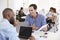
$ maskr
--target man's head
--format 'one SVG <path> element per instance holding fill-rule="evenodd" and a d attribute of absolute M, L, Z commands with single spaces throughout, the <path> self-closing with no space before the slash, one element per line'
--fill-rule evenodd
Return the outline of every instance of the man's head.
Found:
<path fill-rule="evenodd" d="M 34 16 L 36 14 L 37 10 L 37 5 L 35 4 L 31 4 L 29 7 L 29 11 L 31 16 Z"/>
<path fill-rule="evenodd" d="M 3 10 L 3 18 L 7 19 L 11 23 L 11 21 L 13 22 L 14 21 L 14 13 L 13 10 L 9 8 L 6 8 Z M 13 20 L 13 21 L 12 20 Z"/>

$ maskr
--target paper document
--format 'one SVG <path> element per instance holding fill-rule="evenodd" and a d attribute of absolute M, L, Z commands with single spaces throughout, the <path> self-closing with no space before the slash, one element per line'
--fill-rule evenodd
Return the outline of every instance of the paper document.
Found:
<path fill-rule="evenodd" d="M 39 31 L 46 27 L 47 27 L 48 24 L 44 25 L 39 29 L 36 31 Z"/>

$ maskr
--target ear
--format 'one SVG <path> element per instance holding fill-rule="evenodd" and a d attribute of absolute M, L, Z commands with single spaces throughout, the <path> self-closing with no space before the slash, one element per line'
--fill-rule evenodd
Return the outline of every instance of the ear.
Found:
<path fill-rule="evenodd" d="M 11 16 L 8 14 L 7 17 L 8 21 L 9 20 Z"/>
<path fill-rule="evenodd" d="M 8 16 L 9 17 L 10 17 L 9 13 Z"/>

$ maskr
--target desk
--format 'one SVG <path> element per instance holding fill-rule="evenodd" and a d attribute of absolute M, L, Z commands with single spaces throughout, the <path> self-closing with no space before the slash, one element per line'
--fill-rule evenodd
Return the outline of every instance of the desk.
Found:
<path fill-rule="evenodd" d="M 55 33 L 51 32 L 47 32 L 48 34 L 47 35 L 43 34 L 46 32 L 34 32 L 36 33 L 32 33 L 32 36 L 36 37 L 35 38 L 35 40 L 58 40 L 58 35 Z M 47 36 L 45 37 L 39 37 L 41 36 Z"/>
<path fill-rule="evenodd" d="M 58 39 L 57 35 L 56 34 L 51 32 L 46 32 L 49 34 L 46 35 L 47 37 L 48 38 L 42 37 L 39 36 L 44 35 L 44 34 L 39 35 L 41 34 L 39 33 L 43 33 L 45 32 L 40 32 L 38 33 L 32 33 L 32 34 L 35 38 L 35 40 L 56 40 L 60 40 L 60 39 Z M 22 40 L 28 40 L 26 39 L 19 39 Z"/>
<path fill-rule="evenodd" d="M 32 33 L 32 36 L 36 37 L 35 38 L 35 40 L 47 40 L 47 38 L 46 37 L 42 37 L 42 36 L 46 36 L 44 33 L 46 32 L 34 32 L 36 33 Z M 41 37 L 40 38 L 40 36 L 41 36 Z"/>

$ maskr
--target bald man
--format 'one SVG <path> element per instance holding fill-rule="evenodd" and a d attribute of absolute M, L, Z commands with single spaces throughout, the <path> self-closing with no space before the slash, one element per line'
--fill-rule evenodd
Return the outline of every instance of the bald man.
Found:
<path fill-rule="evenodd" d="M 14 24 L 14 13 L 12 9 L 8 8 L 7 8 L 3 10 L 3 19 L 1 23 L 0 24 L 0 31 L 2 31 L 6 38 L 8 38 L 10 40 L 19 40 L 18 35 L 16 31 L 16 28 L 11 24 Z"/>

